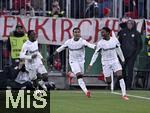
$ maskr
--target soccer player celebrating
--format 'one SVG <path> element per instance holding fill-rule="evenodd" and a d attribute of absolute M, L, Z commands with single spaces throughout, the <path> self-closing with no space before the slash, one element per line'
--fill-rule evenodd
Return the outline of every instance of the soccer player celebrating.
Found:
<path fill-rule="evenodd" d="M 106 81 L 108 84 L 109 86 L 111 83 L 111 75 L 114 71 L 114 73 L 118 78 L 119 80 L 122 93 L 122 98 L 125 100 L 129 100 L 127 96 L 126 95 L 126 88 L 124 80 L 122 74 L 122 67 L 117 56 L 117 54 L 120 58 L 122 62 L 122 64 L 125 60 L 121 49 L 120 48 L 120 44 L 117 38 L 116 38 L 113 34 L 111 38 L 110 35 L 111 30 L 107 27 L 103 27 L 101 33 L 102 37 L 103 37 L 98 43 L 94 54 L 88 67 L 88 70 L 91 70 L 92 66 L 96 60 L 98 56 L 99 53 L 101 53 L 101 61 L 104 75 L 106 79 Z"/>
<path fill-rule="evenodd" d="M 83 80 L 84 69 L 85 55 L 85 47 L 89 47 L 90 48 L 95 49 L 96 46 L 94 44 L 90 44 L 90 43 L 83 39 L 82 40 L 81 33 L 81 32 L 79 28 L 75 27 L 73 30 L 73 38 L 69 39 L 60 47 L 54 52 L 54 56 L 55 55 L 60 52 L 66 48 L 70 49 L 69 50 L 69 62 L 72 72 L 77 76 L 78 82 L 79 85 L 86 95 L 88 97 L 92 96 L 91 95 L 90 91 L 87 90 L 85 83 Z"/>
<path fill-rule="evenodd" d="M 26 41 L 23 45 L 22 49 L 20 53 L 20 59 L 26 60 L 25 61 L 25 67 L 28 72 L 29 72 L 29 76 L 30 78 L 33 82 L 35 88 L 38 89 L 38 85 L 39 85 L 46 91 L 47 91 L 47 87 L 45 85 L 44 81 L 47 81 L 48 79 L 47 75 L 47 71 L 44 65 L 43 64 L 42 60 L 43 58 L 39 51 L 38 47 L 38 43 L 36 39 L 36 36 L 34 30 L 29 30 L 28 33 L 29 40 Z"/>

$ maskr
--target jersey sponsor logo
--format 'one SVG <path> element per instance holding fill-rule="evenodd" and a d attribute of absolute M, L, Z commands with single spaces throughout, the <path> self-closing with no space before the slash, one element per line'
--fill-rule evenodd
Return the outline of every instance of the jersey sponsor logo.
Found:
<path fill-rule="evenodd" d="M 73 49 L 69 48 L 70 51 L 75 51 L 80 50 L 84 48 L 84 46 L 83 46 L 80 48 Z"/>
<path fill-rule="evenodd" d="M 114 48 L 110 48 L 106 49 L 102 48 L 103 51 L 113 50 L 117 47 L 112 47 Z"/>

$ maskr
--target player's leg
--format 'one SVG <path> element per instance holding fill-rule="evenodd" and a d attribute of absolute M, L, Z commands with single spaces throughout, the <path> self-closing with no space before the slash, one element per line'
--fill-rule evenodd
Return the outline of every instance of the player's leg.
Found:
<path fill-rule="evenodd" d="M 43 79 L 40 79 L 38 82 L 38 83 L 43 89 L 43 90 L 47 91 L 47 88 L 45 84 L 45 80 L 44 82 Z"/>
<path fill-rule="evenodd" d="M 29 78 L 33 83 L 33 88 L 37 90 L 38 88 L 38 81 L 36 73 L 36 70 L 27 69 L 27 70 L 29 73 Z"/>
<path fill-rule="evenodd" d="M 66 74 L 68 81 L 69 82 L 67 83 L 72 84 L 72 79 L 75 78 L 76 78 L 76 76 L 73 72 L 70 71 Z"/>
<path fill-rule="evenodd" d="M 109 77 L 105 77 L 106 81 L 107 85 L 108 83 L 107 89 L 109 89 L 110 91 L 111 85 L 112 80 L 111 82 L 111 76 L 107 76 Z"/>
<path fill-rule="evenodd" d="M 34 89 L 37 90 L 39 89 L 38 85 L 38 81 L 40 80 L 36 79 L 34 80 L 32 80 L 33 86 Z"/>
<path fill-rule="evenodd" d="M 122 68 L 119 62 L 117 62 L 113 64 L 113 69 L 115 73 L 114 73 L 117 77 L 119 80 L 121 90 L 122 94 L 122 97 L 126 100 L 128 100 L 128 97 L 126 95 L 126 87 L 125 82 L 123 78 L 122 72 Z"/>
<path fill-rule="evenodd" d="M 88 92 L 87 88 L 86 87 L 85 83 L 83 79 L 83 75 L 82 72 L 80 65 L 78 62 L 70 62 L 70 66 L 72 71 L 77 77 L 78 83 L 81 88 L 86 95 Z"/>
<path fill-rule="evenodd" d="M 122 96 L 126 95 L 126 88 L 124 80 L 122 74 L 122 70 L 119 70 L 115 72 L 115 74 L 117 77 L 119 81 L 121 90 L 122 92 Z"/>
<path fill-rule="evenodd" d="M 77 73 L 76 74 L 78 81 L 78 83 L 81 88 L 84 92 L 85 93 L 87 93 L 87 89 L 85 83 L 83 79 L 83 75 L 79 72 Z"/>
<path fill-rule="evenodd" d="M 38 78 L 41 80 L 37 83 L 46 91 L 47 91 L 47 86 L 46 88 L 45 82 L 49 81 L 48 80 L 47 71 L 44 65 L 41 64 L 38 68 L 37 70 L 38 74 Z"/>
<path fill-rule="evenodd" d="M 126 94 L 126 87 L 122 74 L 122 70 L 119 70 L 115 72 L 115 74 L 119 80 L 121 90 L 122 94 L 122 98 L 125 100 L 129 100 Z"/>
<path fill-rule="evenodd" d="M 102 69 L 103 67 L 103 73 L 105 77 L 105 80 L 108 85 L 108 89 L 110 89 L 111 83 L 112 82 L 111 79 L 112 69 L 110 69 L 110 65 L 107 64 L 103 65 Z"/>
<path fill-rule="evenodd" d="M 80 68 L 81 69 L 81 74 L 83 74 L 84 75 L 84 64 L 85 62 L 84 61 L 83 62 L 79 62 Z M 86 84 L 84 83 L 85 85 L 86 90 L 85 91 L 87 91 L 87 92 L 85 92 L 85 93 L 87 97 L 91 97 L 91 92 L 89 90 L 87 90 Z M 84 81 L 83 81 L 84 82 Z"/>

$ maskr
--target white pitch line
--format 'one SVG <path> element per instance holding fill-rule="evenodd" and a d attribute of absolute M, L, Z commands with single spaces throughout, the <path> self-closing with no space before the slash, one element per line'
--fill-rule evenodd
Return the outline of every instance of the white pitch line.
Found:
<path fill-rule="evenodd" d="M 127 94 L 127 96 L 128 96 L 141 99 L 150 100 L 150 98 L 146 97 L 133 95 Z M 121 95 L 121 93 L 116 92 L 112 92 L 112 94 Z"/>

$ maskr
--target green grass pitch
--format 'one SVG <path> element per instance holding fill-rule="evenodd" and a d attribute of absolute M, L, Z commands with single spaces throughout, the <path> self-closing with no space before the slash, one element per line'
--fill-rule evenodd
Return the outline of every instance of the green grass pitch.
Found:
<path fill-rule="evenodd" d="M 130 100 L 128 101 L 123 100 L 120 95 L 114 94 L 113 95 L 110 91 L 104 90 L 93 90 L 92 92 L 91 90 L 92 96 L 91 98 L 87 98 L 82 91 L 51 91 L 50 98 L 50 113 L 150 113 L 150 91 L 149 91 L 137 90 L 139 91 L 134 90 L 128 91 L 129 96 Z"/>

